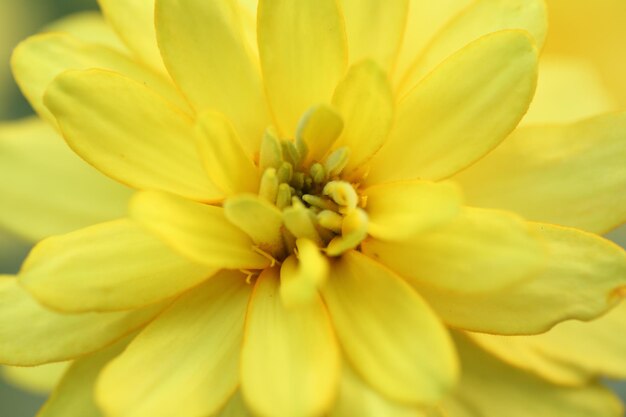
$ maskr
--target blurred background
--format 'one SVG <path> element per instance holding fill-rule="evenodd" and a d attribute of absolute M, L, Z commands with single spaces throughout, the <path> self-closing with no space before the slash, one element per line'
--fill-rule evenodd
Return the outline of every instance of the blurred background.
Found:
<path fill-rule="evenodd" d="M 626 110 L 626 55 L 623 50 L 626 43 L 626 0 L 548 0 L 550 16 L 550 31 L 543 57 L 574 59 L 585 61 L 610 94 L 616 110 Z M 54 20 L 75 12 L 97 9 L 96 0 L 0 0 L 0 121 L 13 120 L 32 114 L 32 110 L 22 97 L 11 76 L 9 61 L 12 50 L 20 40 L 43 29 Z M 47 396 L 41 387 L 30 392 L 19 390 L 4 382 L 0 371 L 0 417 L 33 417 Z M 0 230 L 0 274 L 15 273 L 32 244 L 6 231 Z M 611 239 L 626 248 L 626 226 L 607 235 Z M 626 400 L 626 383 L 606 381 L 614 389 Z"/>

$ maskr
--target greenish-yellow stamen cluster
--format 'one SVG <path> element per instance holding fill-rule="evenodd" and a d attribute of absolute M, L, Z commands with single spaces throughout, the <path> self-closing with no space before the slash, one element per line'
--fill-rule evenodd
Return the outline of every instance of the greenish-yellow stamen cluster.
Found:
<path fill-rule="evenodd" d="M 358 192 L 358 184 L 342 180 L 342 173 L 348 162 L 350 152 L 345 146 L 331 151 L 320 161 L 314 161 L 307 157 L 307 145 L 300 139 L 282 141 L 269 129 L 263 140 L 259 160 L 259 164 L 262 174 L 259 190 L 259 195 L 282 211 L 284 224 L 283 239 L 289 252 L 293 251 L 296 239 L 305 238 L 314 242 L 331 256 L 336 256 L 347 250 L 358 246 L 367 234 L 367 215 L 363 209 L 365 202 Z"/>

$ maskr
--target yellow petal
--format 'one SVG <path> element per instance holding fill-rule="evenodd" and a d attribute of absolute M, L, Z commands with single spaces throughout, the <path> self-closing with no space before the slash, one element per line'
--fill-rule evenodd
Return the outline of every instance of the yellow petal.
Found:
<path fill-rule="evenodd" d="M 254 417 L 250 411 L 243 400 L 240 390 L 237 390 L 231 397 L 224 408 L 218 413 L 211 417 Z"/>
<path fill-rule="evenodd" d="M 344 15 L 351 63 L 357 62 L 363 59 L 372 59 L 382 68 L 386 71 L 393 69 L 404 34 L 409 6 L 409 0 L 386 1 L 382 0 L 341 0 L 341 4 Z"/>
<path fill-rule="evenodd" d="M 54 234 L 65 233 L 96 223 L 121 217 L 125 214 L 131 191 L 103 175 L 84 162 L 74 153 L 54 130 L 38 119 L 30 118 L 20 121 L 7 123 L 0 125 L 0 195 L 2 195 L 2 207 L 0 211 L 0 226 L 31 240 L 35 241 Z"/>
<path fill-rule="evenodd" d="M 259 173 L 254 163 L 243 147 L 241 142 L 230 121 L 220 114 L 211 112 L 200 115 L 196 125 L 196 136 L 204 168 L 213 182 L 227 195 L 244 192 L 257 192 L 259 187 Z"/>
<path fill-rule="evenodd" d="M 480 333 L 464 332 L 470 339 L 486 351 L 500 360 L 512 366 L 534 374 L 543 379 L 555 384 L 567 386 L 581 386 L 590 381 L 590 375 L 576 364 L 560 360 L 546 355 L 540 349 L 536 349 L 532 340 L 543 335 L 523 336 L 510 336 L 492 335 Z M 565 351 L 572 346 L 561 346 Z M 586 357 L 582 364 L 590 358 Z"/>
<path fill-rule="evenodd" d="M 43 99 L 44 93 L 48 86 L 57 76 L 65 71 L 94 68 L 101 68 L 122 74 L 142 83 L 182 108 L 186 109 L 187 105 L 170 81 L 164 77 L 135 62 L 129 57 L 104 45 L 87 43 L 74 38 L 70 35 L 58 33 L 51 33 L 32 37 L 20 43 L 13 53 L 12 60 L 13 73 L 20 88 L 38 114 L 51 124 L 56 125 L 56 119 L 44 105 Z"/>
<path fill-rule="evenodd" d="M 343 75 L 347 62 L 347 50 L 344 24 L 336 0 L 301 0 L 297 2 L 290 0 L 260 0 L 258 11 L 258 34 L 261 63 L 270 105 L 278 127 L 283 136 L 290 136 L 295 133 L 298 121 L 307 109 L 314 105 L 329 102 L 334 89 Z"/>
<path fill-rule="evenodd" d="M 19 276 L 21 285 L 43 304 L 63 312 L 113 311 L 136 308 L 172 297 L 194 286 L 215 273 L 218 269 L 192 263 L 174 252 L 157 238 L 129 220 L 119 220 L 79 230 L 70 234 L 52 237 L 41 242 L 33 249 L 24 263 Z"/>
<path fill-rule="evenodd" d="M 519 417 L 587 417 L 591 416 L 620 417 L 622 409 L 619 399 L 606 388 L 597 383 L 578 388 L 560 387 L 497 361 L 462 337 L 455 338 L 459 348 L 463 369 L 461 381 L 455 394 L 444 402 L 442 408 L 445 416 L 455 417 L 496 416 Z"/>
<path fill-rule="evenodd" d="M 277 269 L 266 269 L 259 277 L 249 306 L 241 359 L 241 387 L 246 402 L 256 415 L 263 417 L 309 417 L 321 415 L 329 409 L 335 397 L 340 370 L 339 351 L 326 310 L 320 298 L 304 306 L 288 310 L 283 305 L 279 295 L 279 274 Z"/>
<path fill-rule="evenodd" d="M 539 223 L 529 223 L 532 233 L 540 238 L 547 252 L 546 263 L 541 270 L 530 278 L 498 291 L 482 294 L 461 294 L 439 290 L 434 287 L 423 285 L 416 286 L 442 318 L 451 326 L 484 333 L 514 335 L 543 333 L 559 322 L 569 319 L 588 320 L 598 317 L 616 305 L 626 284 L 626 254 L 623 249 L 609 241 L 595 235 L 572 229 Z"/>
<path fill-rule="evenodd" d="M 471 337 L 487 350 L 519 367 L 524 367 L 556 383 L 582 384 L 598 376 L 605 376 L 622 379 L 626 376 L 626 359 L 624 355 L 626 344 L 623 335 L 626 330 L 626 302 L 621 304 L 603 316 L 590 322 L 568 321 L 561 323 L 546 333 L 533 336 L 493 336 L 473 333 Z M 516 355 L 512 355 L 505 347 L 524 352 L 529 356 L 538 357 L 539 361 L 521 363 Z M 551 371 L 558 367 L 570 369 L 574 375 L 567 380 L 560 374 L 555 374 Z"/>
<path fill-rule="evenodd" d="M 152 192 L 143 192 L 137 194 L 131 202 L 130 211 L 132 217 L 147 229 L 165 241 L 168 245 L 193 261 L 218 268 L 241 269 L 249 268 L 254 269 L 264 268 L 270 263 L 269 259 L 260 255 L 252 249 L 254 245 L 249 236 L 227 220 L 223 208 L 197 203 L 164 193 Z"/>
<path fill-rule="evenodd" d="M 471 164 L 500 143 L 514 128 L 528 108 L 536 83 L 537 52 L 526 32 L 518 31 L 502 31 L 479 39 L 449 58 L 421 83 L 399 104 L 395 125 L 387 142 L 371 162 L 371 171 L 367 180 L 368 184 L 397 180 L 422 178 L 434 180 L 446 177 Z"/>
<path fill-rule="evenodd" d="M 340 342 L 350 362 L 367 383 L 391 399 L 412 404 L 437 401 L 451 388 L 456 378 L 457 365 L 453 347 L 446 330 L 421 297 L 398 277 L 372 260 L 352 250 L 331 266 L 330 278 L 321 291 L 329 311 Z"/>
<path fill-rule="evenodd" d="M 236 0 L 216 1 L 192 0 L 168 1 L 156 0 L 156 18 L 157 36 L 164 60 L 173 78 L 197 110 L 212 109 L 224 114 L 232 121 L 246 148 L 251 153 L 258 151 L 263 132 L 268 124 L 269 117 L 258 65 L 250 52 L 244 34 L 243 15 Z"/>
<path fill-rule="evenodd" d="M 322 161 L 343 130 L 344 124 L 340 115 L 331 108 L 325 105 L 320 105 L 310 109 L 303 117 L 300 121 L 296 135 L 298 140 L 302 142 L 306 147 L 306 162 L 317 162 Z"/>
<path fill-rule="evenodd" d="M 409 11 L 408 15 L 402 43 L 393 77 L 394 85 L 399 83 L 403 76 L 430 41 L 440 30 L 447 23 L 463 9 L 473 2 L 470 0 L 439 0 L 435 1 L 413 0 L 409 0 Z"/>
<path fill-rule="evenodd" d="M 329 414 L 329 417 L 352 417 L 356 416 L 363 417 L 427 417 L 419 409 L 397 402 L 390 400 L 364 382 L 352 368 L 346 363 L 342 370 L 342 377 L 338 397 L 334 407 Z"/>
<path fill-rule="evenodd" d="M 108 23 L 113 27 L 120 37 L 139 59 L 156 70 L 166 72 L 156 38 L 156 33 L 154 21 L 155 0 L 97 0 L 100 6 Z"/>
<path fill-rule="evenodd" d="M 293 255 L 287 258 L 283 263 L 281 267 L 280 274 L 281 283 L 280 290 L 280 295 L 285 307 L 290 308 L 318 301 L 318 287 L 320 287 L 325 283 L 328 276 L 329 268 L 328 260 L 322 255 L 320 250 L 315 243 L 306 239 L 299 239 L 296 241 L 297 251 L 297 256 Z"/>
<path fill-rule="evenodd" d="M 482 209 L 464 208 L 458 217 L 428 233 L 414 235 L 404 241 L 396 242 L 387 242 L 376 239 L 366 240 L 362 246 L 364 253 L 386 265 L 415 285 L 426 285 L 435 287 L 442 291 L 452 291 L 458 294 L 478 293 L 500 289 L 528 277 L 538 271 L 545 260 L 545 254 L 538 240 L 532 234 L 526 223 L 516 216 L 509 213 Z"/>
<path fill-rule="evenodd" d="M 19 287 L 14 277 L 0 276 L 0 340 L 11 342 L 0 344 L 0 363 L 18 366 L 32 366 L 72 359 L 98 350 L 130 333 L 155 317 L 164 308 L 162 304 L 130 312 L 108 313 L 91 313 L 75 315 L 62 315 L 43 308 L 25 291 Z"/>
<path fill-rule="evenodd" d="M 243 333 L 246 307 L 253 288 L 245 282 L 244 274 L 233 271 L 220 273 L 178 300 L 135 338 L 123 354 L 106 367 L 97 384 L 96 396 L 106 415 L 134 417 L 207 416 L 220 409 L 237 386 L 239 354 Z"/>
<path fill-rule="evenodd" d="M 58 77 L 46 92 L 45 103 L 57 118 L 65 138 L 73 149 L 86 160 L 108 175 L 139 189 L 155 189 L 164 190 L 202 201 L 219 199 L 221 194 L 208 178 L 201 166 L 194 138 L 191 121 L 175 106 L 141 84 L 123 76 L 99 70 L 69 71 Z"/>
<path fill-rule="evenodd" d="M 427 232 L 456 217 L 460 212 L 462 196 L 459 189 L 452 183 L 432 183 L 424 181 L 405 181 L 385 184 L 369 187 L 362 191 L 367 200 L 366 208 L 369 218 L 368 233 L 376 238 L 384 240 L 404 240 L 420 233 Z"/>
<path fill-rule="evenodd" d="M 591 62 L 582 59 L 560 56 L 548 56 L 544 53 L 540 59 L 538 84 L 536 92 L 528 112 L 521 123 L 525 125 L 530 125 L 562 123 L 573 123 L 594 116 L 609 112 L 618 108 L 605 85 L 600 73 Z"/>
<path fill-rule="evenodd" d="M 5 380 L 21 389 L 40 394 L 47 394 L 52 391 L 68 368 L 70 362 L 59 362 L 33 367 L 18 367 L 8 366 L 0 368 L 0 374 Z"/>
<path fill-rule="evenodd" d="M 70 367 L 63 377 L 61 381 L 37 415 L 37 417 L 98 417 L 102 416 L 100 409 L 95 403 L 94 392 L 95 383 L 102 369 L 108 362 L 121 353 L 128 343 L 128 337 L 110 347 L 91 355 L 76 360 Z"/>
<path fill-rule="evenodd" d="M 117 50 L 127 55 L 128 51 L 127 48 L 110 26 L 106 23 L 101 14 L 95 11 L 84 11 L 75 13 L 54 22 L 43 29 L 48 32 L 66 33 L 84 42 L 104 45 Z"/>
<path fill-rule="evenodd" d="M 284 254 L 284 247 L 282 236 L 281 228 L 283 224 L 282 217 L 282 213 L 272 204 L 256 195 L 248 194 L 240 194 L 227 199 L 224 204 L 224 213 L 229 221 L 243 231 L 264 251 L 278 257 Z"/>
<path fill-rule="evenodd" d="M 350 149 L 350 157 L 345 168 L 346 173 L 355 170 L 370 159 L 380 148 L 387 138 L 393 121 L 394 105 L 394 100 L 387 76 L 373 61 L 365 61 L 351 67 L 346 76 L 336 89 L 333 98 L 333 105 L 337 108 L 343 119 L 345 127 L 341 136 L 335 144 L 334 148 L 346 146 Z"/>
<path fill-rule="evenodd" d="M 499 208 L 514 211 L 532 220 L 580 228 L 602 234 L 626 221 L 626 171 L 624 138 L 626 134 L 626 113 L 605 115 L 571 125 L 527 128 L 519 129 L 491 154 L 463 173 L 454 178 L 461 183 L 469 204 L 478 206 Z"/>
<path fill-rule="evenodd" d="M 547 29 L 547 12 L 544 0 L 477 0 L 448 24 L 436 35 L 422 55 L 418 58 L 406 75 L 400 86 L 400 95 L 408 92 L 427 74 L 448 57 L 469 43 L 484 36 L 498 31 L 516 29 L 523 30 L 532 36 L 534 42 L 540 50 L 545 40 Z"/>

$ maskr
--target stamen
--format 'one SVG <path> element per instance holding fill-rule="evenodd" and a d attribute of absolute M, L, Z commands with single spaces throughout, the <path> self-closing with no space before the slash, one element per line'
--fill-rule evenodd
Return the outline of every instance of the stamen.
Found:
<path fill-rule="evenodd" d="M 268 128 L 266 131 L 261 143 L 259 166 L 262 172 L 263 171 L 270 167 L 278 169 L 283 160 L 282 147 L 273 128 Z"/>
<path fill-rule="evenodd" d="M 327 157 L 324 163 L 324 167 L 326 170 L 329 179 L 340 175 L 343 170 L 347 164 L 349 160 L 349 156 L 350 152 L 347 147 L 341 147 L 336 150 Z"/>
<path fill-rule="evenodd" d="M 338 206 L 334 202 L 327 199 L 312 195 L 306 194 L 301 197 L 305 202 L 312 206 L 317 207 L 323 210 L 327 210 L 338 211 Z"/>
<path fill-rule="evenodd" d="M 298 149 L 295 144 L 291 141 L 287 141 L 282 143 L 283 151 L 283 156 L 286 161 L 291 163 L 294 166 L 299 166 L 301 162 L 302 158 Z"/>
<path fill-rule="evenodd" d="M 351 184 L 343 181 L 331 181 L 326 184 L 323 190 L 323 194 L 329 196 L 335 202 L 341 206 L 349 208 L 354 208 L 358 205 L 359 198 Z"/>
<path fill-rule="evenodd" d="M 293 166 L 291 163 L 287 162 L 283 162 L 280 166 L 277 172 L 278 181 L 281 183 L 288 183 L 291 181 L 293 174 Z"/>
<path fill-rule="evenodd" d="M 326 253 L 330 256 L 338 256 L 347 251 L 355 248 L 364 240 L 367 235 L 368 225 L 368 217 L 364 210 L 357 208 L 351 211 L 344 217 L 341 230 L 342 235 L 334 238 L 329 244 L 326 249 Z"/>
<path fill-rule="evenodd" d="M 277 197 L 279 182 L 277 177 L 275 168 L 267 168 L 264 172 L 260 184 L 259 195 L 263 198 L 271 203 L 275 202 Z"/>
<path fill-rule="evenodd" d="M 343 217 L 339 214 L 334 211 L 325 210 L 317 214 L 318 223 L 322 226 L 336 233 L 341 233 L 341 230 L 343 221 Z"/>
<path fill-rule="evenodd" d="M 313 183 L 318 184 L 322 184 L 326 179 L 326 171 L 323 166 L 319 163 L 315 163 L 311 166 L 310 170 L 310 174 L 312 178 Z"/>
<path fill-rule="evenodd" d="M 280 264 L 280 262 L 274 258 L 271 254 L 265 251 L 258 246 L 255 245 L 252 247 L 253 251 L 266 258 L 271 261 L 270 262 L 270 267 L 274 267 L 276 264 Z"/>
<path fill-rule="evenodd" d="M 278 190 L 275 204 L 280 210 L 284 209 L 290 205 L 291 201 L 291 190 L 289 184 L 282 183 L 278 186 Z"/>

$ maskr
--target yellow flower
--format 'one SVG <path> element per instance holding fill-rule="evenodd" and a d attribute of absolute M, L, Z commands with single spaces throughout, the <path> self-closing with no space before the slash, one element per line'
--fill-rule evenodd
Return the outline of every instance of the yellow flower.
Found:
<path fill-rule="evenodd" d="M 624 151 L 625 115 L 615 114 L 564 126 L 515 128 L 526 113 L 535 89 L 538 54 L 547 29 L 543 2 L 479 0 L 450 20 L 465 3 L 436 6 L 427 1 L 335 0 L 261 0 L 256 20 L 234 1 L 165 0 L 147 1 L 102 0 L 103 11 L 129 49 L 120 48 L 105 32 L 87 32 L 89 42 L 64 34 L 39 35 L 22 43 L 12 59 L 17 80 L 39 114 L 61 132 L 72 150 L 100 171 L 137 191 L 130 204 L 130 218 L 109 221 L 43 240 L 30 254 L 18 278 L 0 279 L 0 340 L 0 363 L 29 366 L 87 356 L 74 362 L 43 412 L 45 416 L 95 413 L 91 388 L 106 416 L 179 416 L 232 415 L 287 416 L 417 415 L 453 390 L 458 371 L 455 343 L 465 368 L 458 394 L 464 401 L 443 403 L 446 414 L 464 416 L 467 403 L 492 415 L 502 415 L 501 405 L 515 403 L 518 386 L 550 416 L 561 410 L 606 410 L 614 405 L 597 386 L 553 390 L 541 400 L 533 395 L 550 390 L 549 384 L 498 363 L 458 334 L 453 341 L 443 324 L 470 332 L 509 336 L 542 333 L 565 319 L 594 319 L 618 303 L 626 269 L 625 252 L 594 234 L 614 227 L 626 218 Z M 42 127 L 32 121 L 22 132 L 30 142 L 3 140 L 2 169 L 28 181 L 49 172 L 38 206 L 52 209 L 53 227 L 72 229 L 61 223 L 64 204 L 84 215 L 84 223 L 117 217 L 129 190 L 95 176 L 76 183 L 79 162 Z M 22 189 L 31 187 L 28 182 L 0 189 L 13 205 L 6 217 L 27 224 Z M 34 169 L 7 165 L 38 145 L 48 146 Z M 494 381 L 502 377 L 501 401 L 487 402 L 483 395 L 496 385 L 476 386 L 482 372 Z M 80 408 L 68 405 L 67 396 L 84 399 Z M 24 233 L 53 234 L 26 224 Z M 575 395 L 583 395 L 590 408 L 579 408 Z M 64 195 L 66 182 L 79 200 Z"/>

